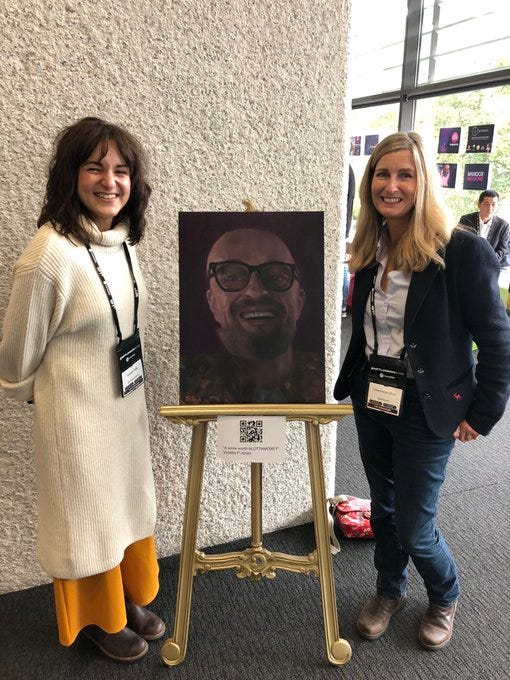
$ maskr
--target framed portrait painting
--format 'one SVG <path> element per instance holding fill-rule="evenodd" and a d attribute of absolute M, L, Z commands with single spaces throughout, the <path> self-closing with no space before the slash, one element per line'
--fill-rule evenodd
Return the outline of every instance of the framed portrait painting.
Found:
<path fill-rule="evenodd" d="M 324 216 L 322 212 L 180 212 L 179 217 L 180 344 L 180 404 L 262 403 L 325 403 L 324 324 Z"/>

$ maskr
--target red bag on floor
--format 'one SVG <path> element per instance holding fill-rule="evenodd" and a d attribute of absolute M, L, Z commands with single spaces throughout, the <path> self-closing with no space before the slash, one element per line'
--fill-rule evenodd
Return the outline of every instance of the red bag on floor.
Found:
<path fill-rule="evenodd" d="M 371 510 L 370 509 L 370 500 L 346 495 L 340 495 L 329 500 L 334 521 L 335 527 L 337 527 L 345 538 L 373 538 L 373 532 L 370 523 Z"/>

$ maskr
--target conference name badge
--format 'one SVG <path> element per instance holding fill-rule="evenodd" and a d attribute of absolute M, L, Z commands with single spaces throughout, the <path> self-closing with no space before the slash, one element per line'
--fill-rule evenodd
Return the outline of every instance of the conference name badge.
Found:
<path fill-rule="evenodd" d="M 138 388 L 144 383 L 144 372 L 142 352 L 140 337 L 138 331 L 135 334 L 123 340 L 117 345 L 116 350 L 121 382 L 121 396 L 125 397 Z"/>
<path fill-rule="evenodd" d="M 369 367 L 367 380 L 366 407 L 373 410 L 396 416 L 400 416 L 407 379 L 407 360 L 371 354 L 369 361 Z"/>

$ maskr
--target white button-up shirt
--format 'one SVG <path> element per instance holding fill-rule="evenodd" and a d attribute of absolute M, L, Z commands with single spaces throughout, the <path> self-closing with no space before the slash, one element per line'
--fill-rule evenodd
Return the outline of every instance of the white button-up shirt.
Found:
<path fill-rule="evenodd" d="M 384 241 L 381 240 L 376 253 L 376 259 L 379 264 L 377 272 L 375 290 L 375 309 L 378 349 L 378 354 L 390 357 L 399 357 L 404 347 L 404 314 L 411 275 L 397 270 L 391 271 L 387 276 L 387 289 L 385 293 L 381 287 L 381 279 L 388 259 Z M 366 353 L 368 358 L 374 351 L 374 335 L 369 297 L 365 310 L 364 321 L 364 328 L 366 339 Z"/>
<path fill-rule="evenodd" d="M 483 221 L 479 216 L 479 232 L 482 237 L 486 239 L 487 239 L 488 234 L 492 225 L 493 220 L 492 216 L 485 224 Z"/>

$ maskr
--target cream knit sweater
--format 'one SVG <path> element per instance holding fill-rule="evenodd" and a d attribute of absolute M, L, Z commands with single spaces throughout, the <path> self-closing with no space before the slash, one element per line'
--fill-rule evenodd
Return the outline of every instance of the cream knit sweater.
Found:
<path fill-rule="evenodd" d="M 4 322 L 0 354 L 0 385 L 9 396 L 21 401 L 34 400 L 34 445 L 37 479 L 38 511 L 38 558 L 45 571 L 53 577 L 73 579 L 103 572 L 119 564 L 128 545 L 153 533 L 155 524 L 155 495 L 150 456 L 147 413 L 143 385 L 125 398 L 120 397 L 119 377 L 115 351 L 117 340 L 111 309 L 105 291 L 85 246 L 74 244 L 47 223 L 38 230 L 15 265 L 13 287 Z M 95 225 L 88 223 L 93 249 L 111 291 L 124 339 L 133 333 L 134 303 L 132 282 L 122 246 L 128 235 L 128 225 L 120 224 L 108 232 L 100 232 Z M 147 294 L 134 249 L 129 246 L 134 271 L 140 293 L 139 324 L 142 337 L 145 324 Z"/>

